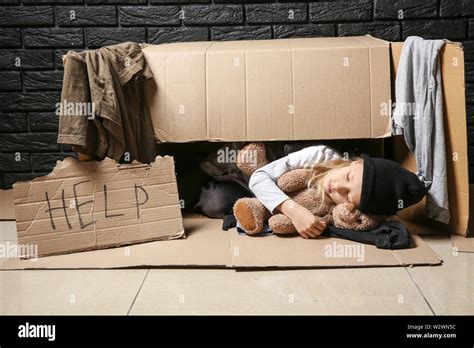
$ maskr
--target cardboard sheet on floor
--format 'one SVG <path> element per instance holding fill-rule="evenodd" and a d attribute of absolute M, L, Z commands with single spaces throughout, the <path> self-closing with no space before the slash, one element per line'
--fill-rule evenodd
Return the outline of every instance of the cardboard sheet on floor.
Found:
<path fill-rule="evenodd" d="M 467 252 L 474 253 L 474 238 L 470 237 L 471 238 L 462 237 L 464 236 L 454 235 L 453 234 L 449 237 L 451 237 L 451 242 L 454 248 L 459 252 Z"/>
<path fill-rule="evenodd" d="M 0 220 L 15 220 L 14 204 L 13 191 L 12 189 L 8 190 L 0 190 Z"/>
<path fill-rule="evenodd" d="M 198 215 L 187 215 L 183 220 L 187 238 L 182 239 L 144 243 L 122 247 L 43 257 L 33 260 L 22 260 L 15 258 L 9 258 L 0 265 L 0 269 L 6 270 L 23 269 L 92 269 L 142 267 L 207 267 L 230 268 L 311 268 L 419 265 L 439 265 L 443 261 L 423 241 L 419 236 L 413 236 L 416 247 L 403 250 L 382 250 L 370 245 L 365 245 L 360 249 L 361 244 L 340 239 L 328 238 L 313 240 L 306 240 L 297 236 L 291 237 L 264 236 L 254 237 L 238 234 L 235 228 L 228 231 L 221 231 L 222 219 L 211 219 Z M 338 250 L 346 249 L 345 257 L 338 256 Z"/>

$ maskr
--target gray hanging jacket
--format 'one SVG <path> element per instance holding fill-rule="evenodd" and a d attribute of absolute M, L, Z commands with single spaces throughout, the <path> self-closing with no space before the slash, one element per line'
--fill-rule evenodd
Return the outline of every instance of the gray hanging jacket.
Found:
<path fill-rule="evenodd" d="M 426 204 L 426 211 L 429 218 L 448 224 L 450 219 L 446 167 L 446 153 L 444 133 L 443 110 L 443 96 L 441 74 L 439 59 L 439 52 L 445 44 L 445 40 L 427 40 L 416 36 L 412 36 L 405 39 L 399 63 L 395 86 L 395 95 L 396 103 L 393 115 L 392 133 L 397 135 L 404 134 L 405 140 L 410 151 L 415 154 L 417 171 L 416 173 L 428 189 Z"/>

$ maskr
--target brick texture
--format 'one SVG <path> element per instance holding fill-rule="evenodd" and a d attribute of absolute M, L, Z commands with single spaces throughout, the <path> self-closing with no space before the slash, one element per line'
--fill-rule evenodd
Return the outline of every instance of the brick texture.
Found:
<path fill-rule="evenodd" d="M 413 34 L 427 38 L 445 38 L 462 42 L 465 55 L 467 113 L 471 182 L 474 182 L 474 0 L 468 0 L 85 0 L 0 0 L 0 187 L 9 188 L 16 180 L 27 180 L 49 172 L 54 166 L 57 160 L 74 154 L 70 146 L 57 145 L 58 117 L 55 112 L 60 96 L 63 75 L 62 56 L 69 50 L 79 51 L 127 41 L 156 43 L 216 40 L 253 40 L 298 37 L 326 37 L 370 34 L 391 41 L 400 41 Z"/>
<path fill-rule="evenodd" d="M 312 22 L 322 22 L 345 21 L 350 21 L 371 20 L 373 9 L 373 4 L 371 0 L 352 0 L 350 1 L 326 2 L 319 2 L 311 3 L 310 8 L 310 18 Z"/>
<path fill-rule="evenodd" d="M 439 0 L 376 0 L 375 5 L 375 19 L 400 19 L 433 18 L 438 16 Z"/>

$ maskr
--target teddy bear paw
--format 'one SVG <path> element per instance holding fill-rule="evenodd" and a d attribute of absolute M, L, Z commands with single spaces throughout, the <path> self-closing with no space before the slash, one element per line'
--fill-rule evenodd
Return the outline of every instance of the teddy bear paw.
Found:
<path fill-rule="evenodd" d="M 248 235 L 254 235 L 259 233 L 263 231 L 264 221 L 269 217 L 269 213 L 267 209 L 255 198 L 241 198 L 236 201 L 233 207 L 234 217 L 239 221 L 240 225 L 245 231 Z"/>
<path fill-rule="evenodd" d="M 268 221 L 270 229 L 276 234 L 293 234 L 297 232 L 292 222 L 288 217 L 283 214 L 276 214 L 271 217 Z"/>

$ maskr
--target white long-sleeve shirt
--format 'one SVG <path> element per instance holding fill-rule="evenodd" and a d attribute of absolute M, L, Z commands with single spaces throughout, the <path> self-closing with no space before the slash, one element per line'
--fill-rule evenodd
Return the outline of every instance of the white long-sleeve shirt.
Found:
<path fill-rule="evenodd" d="M 258 169 L 250 176 L 249 187 L 256 197 L 270 212 L 275 213 L 274 210 L 278 205 L 290 198 L 276 184 L 279 177 L 290 170 L 310 167 L 315 163 L 319 163 L 336 159 L 341 159 L 342 155 L 335 149 L 326 145 L 316 145 L 307 147 L 301 150 L 291 153 L 286 156 L 276 160 Z"/>

